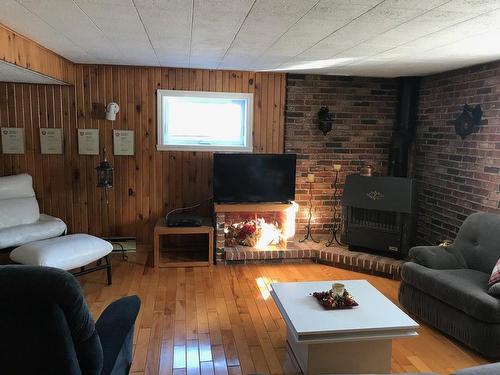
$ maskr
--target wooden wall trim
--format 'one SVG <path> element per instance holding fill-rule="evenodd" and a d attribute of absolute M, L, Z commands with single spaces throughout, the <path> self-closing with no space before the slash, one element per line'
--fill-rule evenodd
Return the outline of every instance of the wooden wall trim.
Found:
<path fill-rule="evenodd" d="M 74 84 L 75 64 L 66 59 L 31 40 L 0 24 L 0 59 L 7 62 L 33 71 L 70 84 Z"/>
<path fill-rule="evenodd" d="M 137 236 L 138 242 L 151 243 L 155 221 L 171 209 L 186 206 L 208 198 L 212 195 L 212 168 L 213 152 L 156 151 L 156 89 L 163 89 L 224 92 L 254 92 L 254 119 L 253 140 L 254 152 L 282 153 L 284 149 L 285 74 L 194 69 L 91 65 L 76 65 L 75 86 L 0 83 L 0 125 L 7 127 L 24 127 L 26 136 L 26 153 L 22 155 L 0 155 L 0 176 L 26 172 L 33 176 L 36 193 L 42 212 L 63 218 L 72 233 L 80 232 L 102 235 Z M 100 145 L 108 149 L 108 158 L 116 170 L 114 187 L 108 191 L 109 205 L 107 205 L 103 189 L 96 188 L 96 167 L 102 157 L 77 155 L 77 128 L 100 128 Z M 39 128 L 63 128 L 64 155 L 40 155 Z M 135 156 L 113 156 L 112 129 L 135 130 Z M 115 122 L 107 121 L 95 111 L 110 101 L 116 101 L 121 107 Z M 206 203 L 200 211 L 206 214 L 210 211 Z"/>

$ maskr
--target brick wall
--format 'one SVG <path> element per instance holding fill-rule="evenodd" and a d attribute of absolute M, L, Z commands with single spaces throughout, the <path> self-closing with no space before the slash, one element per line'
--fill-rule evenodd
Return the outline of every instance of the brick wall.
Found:
<path fill-rule="evenodd" d="M 417 130 L 416 176 L 419 184 L 419 201 L 418 242 L 423 243 L 433 243 L 442 239 L 453 239 L 460 225 L 468 214 L 479 211 L 500 212 L 500 61 L 426 77 L 421 80 Z M 472 105 L 480 104 L 484 113 L 480 131 L 462 140 L 455 132 L 453 121 L 461 112 L 461 108 L 465 103 Z"/>
<path fill-rule="evenodd" d="M 288 74 L 287 81 L 285 124 L 285 152 L 298 153 L 296 187 L 296 201 L 301 206 L 297 218 L 297 232 L 302 233 L 307 222 L 308 192 L 307 173 L 314 173 L 316 178 L 313 188 L 313 233 L 327 233 L 332 221 L 332 186 L 334 175 L 333 164 L 341 164 L 340 183 L 341 188 L 347 174 L 357 173 L 362 165 L 368 161 L 380 175 L 386 173 L 390 140 L 396 117 L 397 95 L 398 80 L 390 79 L 313 75 Z M 321 106 L 327 106 L 335 115 L 333 130 L 325 136 L 318 130 L 317 113 Z"/>

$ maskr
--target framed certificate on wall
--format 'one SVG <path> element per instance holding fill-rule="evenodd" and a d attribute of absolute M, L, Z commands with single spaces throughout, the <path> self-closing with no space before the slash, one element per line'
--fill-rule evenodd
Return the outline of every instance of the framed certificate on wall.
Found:
<path fill-rule="evenodd" d="M 2 127 L 0 129 L 1 133 L 2 151 L 5 154 L 25 154 L 25 143 L 24 128 L 12 128 Z"/>
<path fill-rule="evenodd" d="M 63 154 L 63 145 L 62 128 L 40 128 L 40 134 L 41 154 Z"/>
<path fill-rule="evenodd" d="M 99 155 L 99 129 L 78 129 L 78 153 L 81 155 Z"/>
<path fill-rule="evenodd" d="M 134 130 L 113 130 L 113 141 L 114 155 L 130 155 L 130 156 L 134 155 Z"/>

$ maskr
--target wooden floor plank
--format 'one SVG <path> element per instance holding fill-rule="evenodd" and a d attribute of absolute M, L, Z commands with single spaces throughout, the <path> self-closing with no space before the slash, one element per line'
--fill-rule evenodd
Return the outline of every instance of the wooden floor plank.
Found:
<path fill-rule="evenodd" d="M 141 298 L 142 304 L 136 324 L 131 374 L 204 375 L 245 375 L 256 372 L 264 374 L 298 374 L 298 370 L 287 349 L 285 338 L 286 327 L 269 293 L 269 284 L 275 281 L 288 281 L 366 279 L 392 301 L 397 304 L 399 282 L 383 278 L 317 264 L 268 264 L 217 266 L 206 268 L 178 268 L 156 270 L 146 265 L 147 256 L 142 252 L 129 255 L 129 261 L 123 261 L 119 255 L 113 255 L 113 285 L 107 287 L 104 273 L 93 273 L 80 278 L 90 310 L 95 318 L 113 301 L 122 296 L 136 294 Z M 441 374 L 448 374 L 457 369 L 489 362 L 436 330 L 421 323 L 418 338 L 393 340 L 392 372 L 416 372 L 431 371 Z"/>

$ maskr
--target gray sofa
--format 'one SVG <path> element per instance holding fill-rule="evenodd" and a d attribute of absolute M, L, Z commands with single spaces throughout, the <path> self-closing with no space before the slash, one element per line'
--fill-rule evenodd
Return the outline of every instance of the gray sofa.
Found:
<path fill-rule="evenodd" d="M 410 249 L 409 255 L 413 261 L 404 264 L 401 273 L 401 283 L 399 293 L 399 301 L 404 308 L 428 324 L 451 336 L 484 356 L 493 358 L 500 357 L 500 299 L 487 294 L 489 276 L 500 256 L 500 215 L 488 213 L 477 213 L 469 216 L 462 225 L 453 244 L 445 247 L 433 246 L 420 246 Z"/>
<path fill-rule="evenodd" d="M 462 369 L 451 373 L 451 375 L 500 375 L 500 363 L 493 363 L 495 364 L 490 364 Z M 438 375 L 434 373 L 408 373 L 406 374 L 400 374 L 403 375 Z"/>
<path fill-rule="evenodd" d="M 493 363 L 495 364 L 490 364 L 462 369 L 451 373 L 451 375 L 500 375 L 500 363 Z M 400 374 L 403 375 L 438 375 L 434 373 L 408 373 L 406 374 Z"/>
<path fill-rule="evenodd" d="M 453 373 L 452 375 L 496 375 L 500 374 L 500 363 L 493 363 L 495 364 L 491 364 L 474 367 L 463 369 Z"/>

